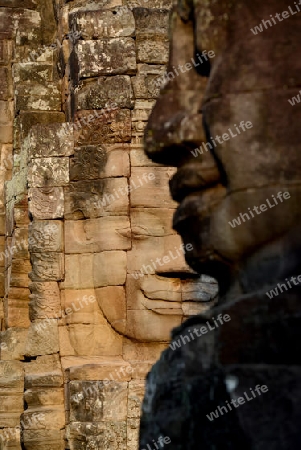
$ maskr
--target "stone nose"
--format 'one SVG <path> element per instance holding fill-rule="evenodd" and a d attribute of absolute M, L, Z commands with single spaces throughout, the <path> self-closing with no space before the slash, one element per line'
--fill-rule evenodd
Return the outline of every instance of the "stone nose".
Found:
<path fill-rule="evenodd" d="M 145 132 L 144 140 L 145 144 L 145 151 L 149 158 L 156 162 L 177 167 L 183 163 L 187 158 L 191 157 L 191 150 L 197 148 L 206 140 L 204 130 L 202 124 L 202 114 L 197 112 L 195 108 L 192 107 L 192 103 L 186 107 L 182 103 L 179 98 L 182 94 L 169 91 L 168 93 L 161 96 L 157 102 L 150 116 Z M 193 94 L 198 95 L 195 91 Z"/>

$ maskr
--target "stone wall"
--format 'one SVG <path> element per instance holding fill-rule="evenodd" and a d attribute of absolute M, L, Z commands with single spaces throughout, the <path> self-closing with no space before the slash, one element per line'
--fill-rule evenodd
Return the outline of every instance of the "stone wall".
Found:
<path fill-rule="evenodd" d="M 1 178 L 0 230 L 1 254 L 0 440 L 0 449 L 52 450 L 85 449 L 135 450 L 138 444 L 138 426 L 146 372 L 168 344 L 170 330 L 186 318 L 203 310 L 216 295 L 216 285 L 212 280 L 199 278 L 192 274 L 185 262 L 179 236 L 171 229 L 172 216 L 176 205 L 169 197 L 168 180 L 175 170 L 151 163 L 143 153 L 142 143 L 143 131 L 158 92 L 155 79 L 164 72 L 168 54 L 168 32 L 169 0 L 147 1 L 116 0 L 88 2 L 80 0 L 70 1 L 0 0 L 0 112 Z"/>

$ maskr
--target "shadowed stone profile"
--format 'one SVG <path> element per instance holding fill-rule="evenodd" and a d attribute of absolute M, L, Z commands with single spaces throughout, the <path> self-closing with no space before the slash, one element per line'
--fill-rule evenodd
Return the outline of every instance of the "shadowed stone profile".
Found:
<path fill-rule="evenodd" d="M 300 358 L 294 349 L 300 340 L 300 288 L 295 280 L 301 273 L 300 240 L 301 192 L 300 124 L 301 109 L 287 101 L 298 94 L 300 79 L 300 62 L 297 57 L 301 33 L 301 16 L 295 8 L 292 15 L 285 0 L 269 1 L 184 1 L 179 0 L 171 13 L 171 44 L 167 71 L 178 75 L 170 78 L 163 88 L 149 119 L 145 134 L 145 152 L 154 161 L 179 168 L 170 182 L 171 196 L 180 204 L 174 216 L 173 225 L 186 244 L 191 242 L 193 249 L 186 253 L 186 260 L 195 271 L 215 278 L 219 282 L 220 296 L 218 305 L 204 314 L 190 318 L 172 332 L 172 342 L 148 375 L 140 429 L 140 450 L 148 449 L 147 444 L 157 441 L 159 436 L 168 436 L 171 441 L 167 450 L 232 449 L 299 449 L 301 440 L 300 423 L 301 370 Z M 214 51 L 215 56 L 202 66 L 191 68 L 192 57 Z M 242 402 L 258 385 L 267 387 L 264 395 Z M 213 326 L 219 316 L 227 315 L 232 319 L 217 328 Z M 262 32 L 252 32 L 258 24 L 262 24 Z M 269 23 L 276 14 L 283 20 Z M 277 296 L 267 295 L 277 287 Z M 206 325 L 207 333 L 199 332 Z"/>

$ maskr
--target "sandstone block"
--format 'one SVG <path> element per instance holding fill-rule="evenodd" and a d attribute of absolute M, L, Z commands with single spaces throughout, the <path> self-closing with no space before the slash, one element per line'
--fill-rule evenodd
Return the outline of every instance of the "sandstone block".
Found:
<path fill-rule="evenodd" d="M 64 430 L 23 430 L 23 440 L 27 450 L 65 450 L 64 435 Z"/>
<path fill-rule="evenodd" d="M 35 359 L 24 366 L 25 374 L 25 388 L 28 389 L 36 387 L 50 387 L 48 388 L 63 387 L 63 376 L 59 358 L 57 354 L 51 355 L 39 356 Z"/>
<path fill-rule="evenodd" d="M 59 351 L 58 327 L 57 320 L 53 319 L 46 319 L 42 320 L 38 320 L 31 324 L 30 328 L 29 328 L 24 352 L 26 356 L 50 355 Z"/>
<path fill-rule="evenodd" d="M 132 78 L 133 88 L 136 99 L 155 99 L 158 97 L 160 89 L 156 84 L 157 77 L 162 77 L 165 71 L 165 66 L 161 65 L 156 66 L 147 64 L 138 64 L 138 71 L 136 76 Z"/>
<path fill-rule="evenodd" d="M 93 275 L 95 287 L 113 286 L 120 285 L 124 285 L 126 278 L 126 252 L 118 251 L 104 251 L 104 252 L 93 254 Z M 112 272 L 112 267 L 114 269 Z"/>
<path fill-rule="evenodd" d="M 29 296 L 30 300 L 29 307 L 29 312 L 31 321 L 38 319 L 57 318 L 61 316 L 60 291 L 57 282 L 32 282 L 29 286 L 31 293 Z"/>
<path fill-rule="evenodd" d="M 115 381 L 119 382 L 130 381 L 132 372 L 132 369 L 130 364 L 121 358 L 115 358 L 113 359 L 105 358 L 102 363 L 89 364 L 79 365 L 68 369 L 70 381 L 97 381 L 97 380 L 101 381 L 106 380 Z"/>
<path fill-rule="evenodd" d="M 0 417 L 1 427 L 14 427 L 19 426 L 20 415 L 23 411 L 23 406 L 20 405 L 20 399 L 22 403 L 24 384 L 24 370 L 20 361 L 0 361 L 0 404 L 3 404 L 2 397 L 4 402 L 8 402 L 5 398 L 12 396 L 8 411 L 0 413 Z M 19 396 L 18 401 L 16 396 Z M 13 400 L 15 395 L 15 401 Z"/>
<path fill-rule="evenodd" d="M 141 414 L 141 406 L 144 394 L 145 388 L 145 381 L 135 380 L 129 383 L 128 403 L 128 407 L 127 416 L 128 418 L 135 419 L 133 418 L 139 419 Z"/>
<path fill-rule="evenodd" d="M 88 252 L 95 253 L 107 250 L 126 250 L 131 248 L 131 241 L 127 235 L 124 235 L 124 230 L 129 229 L 130 225 L 129 219 L 124 216 L 111 217 L 109 216 L 95 219 L 90 219 L 83 221 L 65 221 L 65 249 L 66 253 L 81 253 Z"/>
<path fill-rule="evenodd" d="M 29 62 L 27 63 L 15 63 L 13 66 L 13 79 L 15 84 L 21 83 L 29 81 L 36 84 L 45 84 L 45 82 L 53 82 L 53 68 L 52 64 L 40 64 Z"/>
<path fill-rule="evenodd" d="M 29 166 L 28 179 L 29 185 L 30 187 L 57 186 L 64 186 L 68 184 L 69 180 L 69 158 L 62 157 L 58 158 L 48 157 L 50 158 L 36 158 L 32 160 Z"/>
<path fill-rule="evenodd" d="M 125 37 L 134 36 L 135 32 L 135 23 L 133 14 L 129 8 L 116 6 L 114 9 L 108 10 L 82 11 L 74 13 L 69 16 L 69 20 L 70 26 L 80 32 L 82 37 L 87 40 L 92 39 L 99 39 L 105 37 Z"/>
<path fill-rule="evenodd" d="M 0 64 L 6 65 L 10 62 L 12 48 L 11 43 L 12 45 L 11 41 L 3 40 L 1 38 L 0 45 Z M 1 33 L 2 33 L 2 29 L 0 32 Z"/>
<path fill-rule="evenodd" d="M 25 288 L 11 288 L 15 291 L 20 291 L 20 299 L 11 298 L 11 293 L 7 300 L 6 321 L 7 327 L 27 328 L 30 326 L 29 313 L 28 301 L 29 295 L 29 290 Z M 27 292 L 25 298 L 21 298 L 23 292 Z"/>
<path fill-rule="evenodd" d="M 5 67 L 0 67 L 0 79 L 1 83 L 0 92 L 0 100 L 4 100 L 5 101 L 9 99 L 10 93 L 9 74 L 9 72 L 7 68 Z M 1 30 L 0 32 L 1 34 Z"/>
<path fill-rule="evenodd" d="M 64 258 L 62 253 L 48 252 L 43 253 L 31 253 L 31 257 L 32 271 L 29 276 L 32 281 L 61 281 L 64 277 Z"/>
<path fill-rule="evenodd" d="M 65 280 L 62 284 L 65 289 L 85 289 L 94 288 L 93 270 L 93 254 L 74 254 L 70 255 L 65 255 Z"/>
<path fill-rule="evenodd" d="M 109 77 L 99 77 L 96 83 L 91 83 L 79 90 L 77 100 L 77 105 L 78 109 L 83 109 L 87 110 L 104 108 L 108 102 L 113 102 L 121 108 L 132 108 L 134 105 L 134 98 L 131 84 L 131 80 L 130 76 L 120 75 Z"/>
<path fill-rule="evenodd" d="M 35 410 L 27 409 L 22 415 L 21 421 L 22 419 L 24 429 L 29 430 L 29 429 L 36 430 L 36 429 L 41 430 L 47 429 L 50 430 L 58 430 L 62 429 L 65 425 L 65 413 L 63 405 L 59 406 L 55 406 L 39 408 Z"/>
<path fill-rule="evenodd" d="M 1 100 L 0 103 L 0 123 L 1 125 L 6 124 L 8 124 L 12 123 L 13 119 L 13 102 L 11 101 L 7 101 Z M 1 153 L 1 163 L 2 161 L 2 151 Z"/>
<path fill-rule="evenodd" d="M 128 418 L 127 423 L 127 450 L 137 450 L 139 443 L 139 438 L 140 420 L 138 419 Z"/>
<path fill-rule="evenodd" d="M 12 328 L 1 332 L 1 360 L 11 360 L 13 359 L 18 360 L 23 360 L 25 351 L 25 344 L 28 330 L 25 328 Z"/>
<path fill-rule="evenodd" d="M 29 202 L 29 210 L 32 215 L 33 219 L 53 219 L 62 218 L 64 213 L 64 192 L 62 187 L 45 187 L 41 188 L 31 188 L 28 190 Z"/>
<path fill-rule="evenodd" d="M 139 35 L 137 38 L 137 59 L 139 63 L 165 64 L 168 62 L 169 41 L 167 37 L 161 36 L 146 37 L 146 36 Z"/>
<path fill-rule="evenodd" d="M 90 423 L 72 422 L 69 426 L 68 424 L 66 434 L 71 450 L 80 450 L 89 446 L 92 448 L 110 448 L 110 450 L 126 450 L 126 421 L 109 421 L 111 422 Z"/>
<path fill-rule="evenodd" d="M 40 388 L 36 387 L 37 388 L 27 389 L 24 394 L 24 399 L 31 409 L 36 408 L 44 407 L 48 407 L 51 405 L 55 405 L 62 406 L 64 403 L 64 392 L 63 388 L 43 388 L 45 387 Z"/>
<path fill-rule="evenodd" d="M 130 142 L 131 138 L 131 113 L 129 109 L 116 109 L 109 111 L 104 108 L 103 114 L 99 114 L 96 110 L 79 111 L 76 113 L 74 127 L 75 132 L 74 137 L 76 146 L 87 145 L 97 145 L 105 143 L 123 143 Z M 88 124 L 84 121 L 88 120 Z"/>
<path fill-rule="evenodd" d="M 133 12 L 135 17 L 136 25 L 137 47 L 137 52 L 138 62 L 141 62 L 157 64 L 166 64 L 168 60 L 168 51 L 169 47 L 168 32 L 169 10 L 157 9 L 152 10 L 144 8 L 134 8 Z"/>
<path fill-rule="evenodd" d="M 70 178 L 72 181 L 93 179 L 115 177 L 128 177 L 130 173 L 129 160 L 129 156 L 128 152 L 129 148 L 129 144 L 105 144 L 101 145 L 82 146 L 75 149 L 74 157 L 70 159 Z"/>
<path fill-rule="evenodd" d="M 83 323 L 71 324 L 65 327 L 61 326 L 59 327 L 60 349 L 60 356 L 72 356 L 76 355 L 81 356 L 120 356 L 122 355 L 122 337 L 113 330 L 103 317 L 94 323 L 82 324 Z"/>
<path fill-rule="evenodd" d="M 73 127 L 68 124 L 54 123 L 50 123 L 46 125 L 38 124 L 33 127 L 30 132 L 30 136 L 29 157 L 32 158 L 50 157 L 59 156 L 69 156 L 73 154 L 74 145 L 73 142 Z"/>
<path fill-rule="evenodd" d="M 56 83 L 49 83 L 45 86 L 40 84 L 19 84 L 15 93 L 16 110 L 23 110 L 60 111 L 61 107 L 61 101 L 60 92 Z"/>
<path fill-rule="evenodd" d="M 70 411 L 70 420 L 73 422 L 91 422 L 95 423 L 113 420 L 115 421 L 126 420 L 127 414 L 127 382 L 106 381 L 105 383 L 100 381 L 69 381 Z"/>
<path fill-rule="evenodd" d="M 111 38 L 94 41 L 80 41 L 77 46 L 76 52 L 79 66 L 79 77 L 83 78 L 101 75 L 133 74 L 136 69 L 136 54 L 135 41 L 129 37 L 122 37 L 120 38 Z"/>
<path fill-rule="evenodd" d="M 131 182 L 135 183 L 138 188 L 133 190 L 131 197 L 131 206 L 134 207 L 156 208 L 160 207 L 171 208 L 176 208 L 176 203 L 171 198 L 169 192 L 168 184 L 171 177 L 174 173 L 174 169 L 157 167 L 150 168 L 135 167 L 132 171 Z"/>
<path fill-rule="evenodd" d="M 49 252 L 58 252 L 63 251 L 63 221 L 51 220 L 52 221 L 47 220 L 43 221 L 39 220 L 34 220 L 36 221 L 31 222 L 28 228 L 29 239 L 28 243 L 30 252 L 40 252 L 44 251 Z"/>
<path fill-rule="evenodd" d="M 107 287 L 96 289 L 95 293 L 99 307 L 110 324 L 116 331 L 122 334 L 124 333 L 126 324 L 126 310 L 127 300 L 125 294 L 124 287 L 118 286 L 107 286 Z"/>
<path fill-rule="evenodd" d="M 125 334 L 133 339 L 144 342 L 168 342 L 170 339 L 170 333 L 172 329 L 178 326 L 182 323 L 182 318 L 183 314 L 181 309 L 177 315 L 159 314 L 150 310 L 127 310 L 127 326 Z"/>
<path fill-rule="evenodd" d="M 68 220 L 77 220 L 83 218 L 92 218 L 110 215 L 118 216 L 120 215 L 125 216 L 128 212 L 129 203 L 128 192 L 128 184 L 126 178 L 114 178 L 110 179 L 96 180 L 74 182 L 70 183 L 68 187 L 65 188 L 65 218 Z"/>
<path fill-rule="evenodd" d="M 0 430 L 0 440 L 1 450 L 21 450 L 20 433 L 20 428 L 15 427 L 13 428 L 5 428 Z"/>

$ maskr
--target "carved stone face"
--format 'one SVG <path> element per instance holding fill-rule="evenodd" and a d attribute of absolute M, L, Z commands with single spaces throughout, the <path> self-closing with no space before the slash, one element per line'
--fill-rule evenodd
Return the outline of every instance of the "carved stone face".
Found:
<path fill-rule="evenodd" d="M 272 12 L 283 11 L 288 7 L 283 0 L 268 5 L 259 1 L 235 2 L 231 4 L 224 0 L 216 2 L 195 1 L 193 10 L 190 6 L 192 2 L 179 1 L 172 15 L 171 27 L 172 37 L 168 69 L 170 79 L 163 88 L 149 120 L 145 135 L 145 147 L 147 155 L 154 161 L 179 167 L 170 184 L 172 196 L 180 205 L 174 217 L 174 227 L 182 236 L 184 243 L 192 242 L 193 250 L 187 254 L 187 261 L 196 271 L 213 276 L 221 283 L 256 250 L 287 233 L 300 219 L 300 188 L 292 185 L 300 182 L 301 159 L 299 155 L 300 135 L 299 119 L 295 117 L 294 123 L 287 119 L 293 114 L 301 115 L 300 108 L 293 111 L 288 99 L 298 94 L 297 82 L 300 62 L 292 63 L 290 72 L 286 68 L 283 60 L 295 61 L 295 43 L 301 36 L 300 26 L 290 26 L 300 22 L 300 15 L 296 14 L 255 34 L 252 29 Z M 239 216 L 242 224 L 236 226 L 232 221 Z M 195 158 L 192 150 L 202 148 Z M 282 195 L 289 191 L 289 196 L 284 200 Z M 196 65 L 200 60 L 196 55 L 202 56 L 203 62 Z M 214 57 L 208 58 L 209 52 L 214 52 Z"/>

